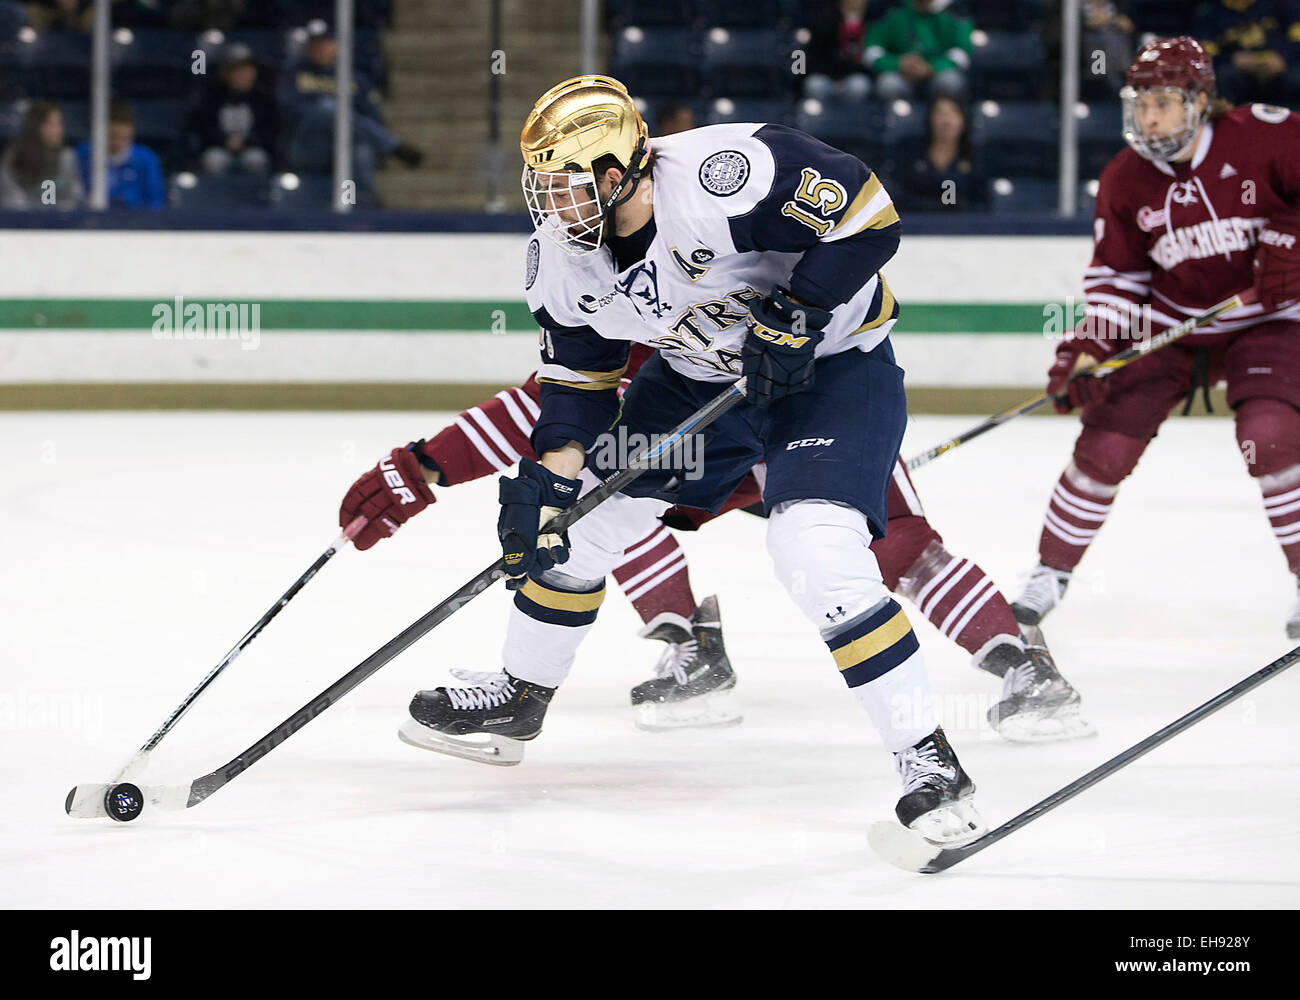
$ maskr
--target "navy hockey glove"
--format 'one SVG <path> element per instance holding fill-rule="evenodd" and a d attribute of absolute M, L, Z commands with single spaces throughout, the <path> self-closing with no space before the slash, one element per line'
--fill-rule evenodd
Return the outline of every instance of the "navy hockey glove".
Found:
<path fill-rule="evenodd" d="M 783 289 L 776 288 L 769 297 L 749 302 L 751 318 L 742 349 L 742 369 L 747 400 L 762 409 L 779 399 L 811 388 L 814 378 L 814 351 L 824 337 L 823 329 L 832 319 L 828 310 L 794 301 Z"/>
<path fill-rule="evenodd" d="M 522 586 L 529 572 L 544 570 L 567 561 L 569 555 L 567 534 L 540 534 L 540 527 L 576 501 L 580 491 L 580 482 L 557 476 L 539 463 L 529 459 L 521 459 L 517 478 L 501 477 L 499 481 L 499 500 L 501 507 L 497 529 L 507 573 L 506 588 L 514 590 Z"/>

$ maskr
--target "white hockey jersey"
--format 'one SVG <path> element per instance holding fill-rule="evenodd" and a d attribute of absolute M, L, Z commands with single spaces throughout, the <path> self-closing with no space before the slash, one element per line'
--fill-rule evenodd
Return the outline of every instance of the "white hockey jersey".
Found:
<path fill-rule="evenodd" d="M 525 281 L 528 304 L 542 331 L 542 420 L 534 442 L 540 453 L 550 445 L 546 432 L 549 386 L 586 395 L 616 390 L 630 341 L 656 348 L 675 371 L 690 379 L 723 382 L 738 377 L 749 302 L 783 286 L 800 300 L 832 310 L 817 357 L 849 350 L 871 351 L 885 340 L 898 315 L 898 306 L 878 270 L 897 250 L 900 226 L 896 210 L 879 180 L 861 161 L 796 130 L 777 125 L 727 123 L 654 139 L 652 235 L 643 258 L 620 269 L 609 246 L 584 256 L 571 256 L 539 234 L 528 243 Z M 559 438 L 602 416 L 580 417 L 576 410 L 607 411 L 573 399 L 557 407 L 556 418 L 565 426 Z M 591 434 L 575 438 L 589 445 Z"/>

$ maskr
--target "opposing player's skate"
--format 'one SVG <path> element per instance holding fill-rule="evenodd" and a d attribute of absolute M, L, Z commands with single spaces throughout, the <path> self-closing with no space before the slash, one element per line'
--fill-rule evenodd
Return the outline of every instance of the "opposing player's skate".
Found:
<path fill-rule="evenodd" d="M 524 743 L 539 735 L 547 708 L 555 690 L 518 679 L 505 672 L 480 672 L 453 670 L 453 676 L 468 683 L 466 687 L 442 687 L 417 692 L 409 706 L 410 716 L 399 728 L 399 739 L 413 746 L 484 763 L 503 766 L 518 764 L 523 759 Z"/>
<path fill-rule="evenodd" d="M 1064 595 L 1072 575 L 1071 571 L 1059 570 L 1040 563 L 1032 570 L 1022 593 L 1011 605 L 1011 609 L 1018 622 L 1023 625 L 1038 625 L 1046 614 L 1060 602 Z"/>
<path fill-rule="evenodd" d="M 935 844 L 948 845 L 964 843 L 986 833 L 988 828 L 973 805 L 974 782 L 964 772 L 941 727 L 912 747 L 894 754 L 895 764 L 903 783 L 904 793 L 896 805 L 896 815 L 901 823 Z"/>
<path fill-rule="evenodd" d="M 727 657 L 723 640 L 717 598 L 711 595 L 702 601 L 690 620 L 667 611 L 657 616 L 639 633 L 644 637 L 664 641 L 667 646 L 655 668 L 655 677 L 634 687 L 631 696 L 637 727 L 651 731 L 693 727 L 718 727 L 738 724 L 744 719 L 734 693 L 736 677 Z"/>
<path fill-rule="evenodd" d="M 1081 696 L 1058 670 L 1044 640 L 1041 630 L 1034 626 L 1026 626 L 1023 635 L 1024 649 L 1011 642 L 997 644 L 975 660 L 977 667 L 1004 678 L 1001 700 L 990 708 L 987 718 L 993 729 L 1002 737 L 1013 742 L 1044 742 L 1077 738 L 1094 734 L 1096 729 L 1082 714 Z"/>
<path fill-rule="evenodd" d="M 1291 610 L 1286 626 L 1287 636 L 1291 639 L 1300 639 L 1300 577 L 1297 580 L 1297 599 Z"/>

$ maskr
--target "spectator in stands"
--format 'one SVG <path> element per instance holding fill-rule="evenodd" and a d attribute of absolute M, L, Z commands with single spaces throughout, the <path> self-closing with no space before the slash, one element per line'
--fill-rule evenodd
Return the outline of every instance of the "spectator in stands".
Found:
<path fill-rule="evenodd" d="M 907 209 L 913 211 L 968 210 L 983 208 L 986 201 L 985 180 L 974 162 L 967 109 L 960 100 L 952 97 L 936 97 L 931 102 L 927 118 L 925 155 L 913 164 L 904 179 L 905 203 Z"/>
<path fill-rule="evenodd" d="M 63 114 L 54 103 L 36 100 L 27 108 L 18 136 L 0 158 L 0 207 L 11 209 L 51 207 L 59 209 L 77 208 L 84 196 L 75 152 L 64 144 Z"/>
<path fill-rule="evenodd" d="M 278 113 L 273 95 L 259 84 L 259 68 L 251 49 L 240 43 L 231 43 L 222 51 L 217 77 L 202 96 L 191 114 L 188 130 L 192 141 L 201 150 L 200 163 L 202 170 L 209 173 L 225 173 L 236 169 L 249 173 L 268 173 L 272 165 L 272 154 L 278 133 Z"/>
<path fill-rule="evenodd" d="M 1215 0 L 1203 6 L 1194 33 L 1213 58 L 1219 93 L 1235 104 L 1264 103 L 1295 107 L 1300 103 L 1300 5 L 1293 0 Z"/>
<path fill-rule="evenodd" d="M 131 107 L 124 102 L 116 102 L 110 107 L 108 125 L 108 184 L 109 206 L 113 208 L 162 208 L 165 202 L 165 186 L 158 156 L 150 149 L 134 142 L 135 131 L 134 114 Z M 76 149 L 83 183 L 87 191 L 92 190 L 90 142 L 84 140 Z"/>
<path fill-rule="evenodd" d="M 665 136 L 687 131 L 695 127 L 694 111 L 689 107 L 675 102 L 665 102 L 658 110 L 656 116 L 656 127 L 653 134 L 657 136 Z"/>
<path fill-rule="evenodd" d="M 324 173 L 332 169 L 336 91 L 335 70 L 338 46 L 331 29 L 319 20 L 309 25 L 309 35 L 301 58 L 286 67 L 280 86 L 280 106 L 292 123 L 287 156 L 292 168 L 304 172 Z M 359 192 L 367 195 L 373 191 L 373 174 L 380 160 L 391 155 L 409 167 L 416 167 L 423 161 L 423 153 L 384 127 L 375 92 L 363 72 L 354 75 L 352 99 L 353 169 Z"/>
<path fill-rule="evenodd" d="M 1080 9 L 1081 25 L 1080 47 L 1082 80 L 1085 84 L 1089 79 L 1100 78 L 1105 97 L 1116 97 L 1123 86 L 1127 69 L 1133 60 L 1135 26 L 1127 12 L 1128 0 L 1082 0 Z M 1061 45 L 1062 0 L 1048 0 L 1043 20 L 1043 34 L 1049 69 L 1044 99 L 1056 100 L 1059 93 Z"/>
<path fill-rule="evenodd" d="M 858 101 L 866 100 L 871 91 L 871 81 L 864 69 L 863 52 L 865 41 L 865 18 L 868 0 L 824 0 L 808 6 L 811 29 L 811 42 L 808 48 L 807 75 L 802 94 L 807 98 L 825 101 L 836 95 Z"/>
<path fill-rule="evenodd" d="M 970 66 L 972 23 L 944 12 L 952 0 L 907 0 L 903 6 L 892 9 L 866 30 L 864 63 L 876 75 L 876 95 L 885 102 L 928 94 L 932 96 L 962 96 L 966 89 L 965 70 Z"/>

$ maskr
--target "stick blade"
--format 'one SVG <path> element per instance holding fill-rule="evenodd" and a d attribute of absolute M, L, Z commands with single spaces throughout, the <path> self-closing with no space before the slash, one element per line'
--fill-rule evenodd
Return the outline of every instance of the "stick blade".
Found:
<path fill-rule="evenodd" d="M 76 785 L 68 794 L 65 800 L 65 812 L 73 818 L 110 818 L 105 806 L 106 793 L 117 784 L 97 783 Z M 182 810 L 189 807 L 191 794 L 191 785 L 141 786 L 141 792 L 147 804 L 163 810 Z"/>
<path fill-rule="evenodd" d="M 917 873 L 932 873 L 944 870 L 948 865 L 939 863 L 946 849 L 927 840 L 919 834 L 894 822 L 878 821 L 871 826 L 868 832 L 868 843 L 879 857 L 898 868 Z"/>
<path fill-rule="evenodd" d="M 104 803 L 106 794 L 111 786 L 105 783 L 99 784 L 81 784 L 71 789 L 65 800 L 65 813 L 75 818 L 108 818 Z"/>

